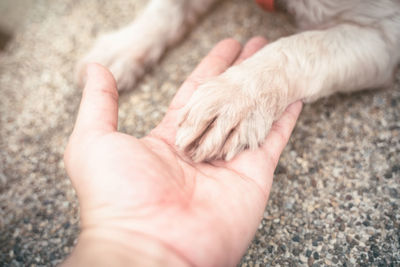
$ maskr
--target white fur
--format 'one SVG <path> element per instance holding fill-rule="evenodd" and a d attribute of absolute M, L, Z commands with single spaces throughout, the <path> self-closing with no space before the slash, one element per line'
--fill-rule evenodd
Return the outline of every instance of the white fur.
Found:
<path fill-rule="evenodd" d="M 132 89 L 140 77 L 144 74 L 145 68 L 150 66 L 156 63 L 167 48 L 174 44 L 182 38 L 191 25 L 195 23 L 199 16 L 203 14 L 215 0 L 190 1 L 186 0 L 152 0 L 141 15 L 134 22 L 119 30 L 99 37 L 92 48 L 86 56 L 79 62 L 77 67 L 76 78 L 79 84 L 83 85 L 85 73 L 85 67 L 87 63 L 94 62 L 99 63 L 109 68 L 117 82 L 119 90 Z"/>
<path fill-rule="evenodd" d="M 178 131 L 176 142 L 179 147 L 187 152 L 196 161 L 208 160 L 222 158 L 228 160 L 244 149 L 258 147 L 264 140 L 272 124 L 289 104 L 297 100 L 313 101 L 336 92 L 345 92 L 385 86 L 391 82 L 394 69 L 400 58 L 400 2 L 396 0 L 340 0 L 336 1 L 324 0 L 281 0 L 286 5 L 288 12 L 294 16 L 303 32 L 277 40 L 262 49 L 249 59 L 237 66 L 231 68 L 221 75 L 201 85 L 186 106 L 187 112 Z M 109 67 L 115 76 L 120 89 L 132 87 L 145 68 L 158 60 L 165 48 L 173 44 L 182 37 L 189 27 L 215 0 L 200 1 L 194 0 L 153 0 L 142 16 L 132 24 L 121 30 L 99 40 L 93 49 L 83 61 L 80 68 L 88 61 L 97 61 Z"/>

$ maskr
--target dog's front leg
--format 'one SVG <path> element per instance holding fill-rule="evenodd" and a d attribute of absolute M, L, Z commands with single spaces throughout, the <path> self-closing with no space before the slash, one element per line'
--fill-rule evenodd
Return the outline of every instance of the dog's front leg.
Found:
<path fill-rule="evenodd" d="M 117 31 L 104 35 L 99 38 L 86 56 L 77 64 L 77 73 L 76 80 L 82 85 L 85 74 L 85 65 L 90 62 L 96 62 L 108 67 L 116 79 L 119 90 L 131 89 L 135 84 L 140 76 L 144 74 L 145 68 L 150 66 L 157 62 L 166 48 L 174 44 L 182 38 L 191 25 L 195 23 L 199 16 L 206 12 L 212 4 L 219 0 L 152 0 L 148 5 L 141 16 L 132 23 Z"/>
<path fill-rule="evenodd" d="M 214 78 L 200 86 L 186 106 L 187 112 L 178 131 L 176 142 L 178 146 L 184 150 L 196 161 L 210 160 L 222 158 L 228 160 L 244 149 L 249 148 L 257 148 L 265 139 L 273 122 L 277 119 L 288 105 L 297 100 L 312 101 L 339 91 L 349 91 L 382 86 L 391 80 L 394 66 L 399 59 L 395 49 L 399 39 L 385 40 L 379 32 L 370 29 L 348 24 L 333 27 L 327 30 L 305 32 L 281 39 L 265 47 L 249 59 L 237 66 L 232 67 L 218 77 Z"/>

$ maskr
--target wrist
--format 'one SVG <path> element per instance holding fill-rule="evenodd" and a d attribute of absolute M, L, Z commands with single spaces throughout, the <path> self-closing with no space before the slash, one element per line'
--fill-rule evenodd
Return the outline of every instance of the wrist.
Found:
<path fill-rule="evenodd" d="M 141 234 L 131 233 L 127 234 L 109 229 L 84 229 L 80 235 L 76 246 L 71 254 L 62 265 L 63 267 L 76 266 L 96 266 L 100 267 L 105 266 L 143 266 L 150 267 L 163 266 L 186 267 L 191 265 L 171 249 L 167 247 L 159 241 Z"/>

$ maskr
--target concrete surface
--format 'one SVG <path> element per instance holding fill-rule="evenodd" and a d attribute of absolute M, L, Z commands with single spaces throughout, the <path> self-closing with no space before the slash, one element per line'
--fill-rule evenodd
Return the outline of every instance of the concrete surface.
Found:
<path fill-rule="evenodd" d="M 337 95 L 305 107 L 290 142 L 280 160 L 268 206 L 255 238 L 241 262 L 240 266 L 400 266 L 400 73 L 397 71 L 395 84 L 387 89 L 356 93 L 351 95 Z M 97 34 L 125 24 L 134 18 L 147 1 L 37 0 L 23 18 L 25 22 L 13 34 L 13 38 L 0 56 L 0 266 L 55 266 L 71 251 L 79 230 L 77 200 L 63 167 L 62 154 L 72 128 L 80 98 L 80 90 L 72 84 L 72 74 L 74 63 L 87 49 Z M 122 96 L 120 102 L 120 130 L 138 136 L 143 136 L 160 120 L 167 105 L 178 87 L 198 62 L 216 42 L 226 37 L 233 37 L 243 42 L 253 35 L 262 35 L 272 40 L 292 32 L 293 28 L 285 16 L 263 13 L 252 1 L 232 0 L 219 5 L 180 45 L 170 51 L 163 59 L 141 82 L 137 89 Z"/>

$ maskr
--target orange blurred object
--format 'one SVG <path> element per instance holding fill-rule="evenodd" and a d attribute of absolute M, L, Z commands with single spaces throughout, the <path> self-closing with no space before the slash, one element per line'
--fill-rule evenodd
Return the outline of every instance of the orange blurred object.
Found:
<path fill-rule="evenodd" d="M 261 6 L 261 7 L 267 11 L 273 12 L 274 10 L 275 12 L 274 5 L 274 0 L 256 0 L 257 4 Z"/>

